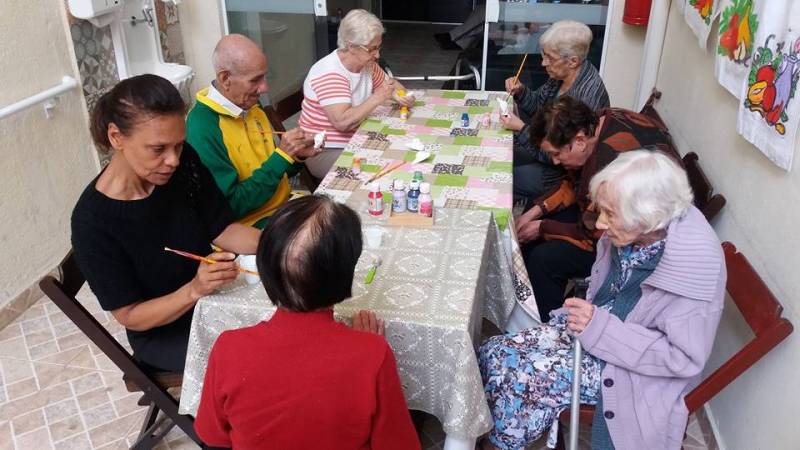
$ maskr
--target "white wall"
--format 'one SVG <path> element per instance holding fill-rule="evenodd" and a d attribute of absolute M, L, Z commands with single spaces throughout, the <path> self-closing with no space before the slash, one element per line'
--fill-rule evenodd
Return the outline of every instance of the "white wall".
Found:
<path fill-rule="evenodd" d="M 46 119 L 42 107 L 38 106 L 1 120 L 0 127 L 0 246 L 3 250 L 3 269 L 0 273 L 0 307 L 5 305 L 57 265 L 69 248 L 71 210 L 84 187 L 97 172 L 98 166 L 87 128 L 87 114 L 79 88 L 62 96 L 53 119 Z M 64 74 L 79 79 L 62 0 L 45 0 L 36 2 L 16 1 L 3 2 L 0 32 L 0 54 L 3 60 L 0 75 L 0 106 L 4 106 L 45 89 L 59 84 Z"/>
<path fill-rule="evenodd" d="M 656 106 L 667 123 L 682 153 L 692 150 L 699 154 L 701 163 L 715 187 L 729 201 L 714 224 L 721 239 L 732 241 L 745 254 L 785 308 L 784 315 L 800 328 L 800 250 L 797 227 L 800 222 L 800 209 L 796 204 L 800 196 L 800 166 L 788 173 L 778 168 L 736 132 L 737 100 L 715 81 L 712 46 L 706 54 L 698 47 L 696 39 L 674 6 L 671 10 L 657 85 L 664 95 Z M 795 412 L 800 399 L 800 383 L 796 380 L 800 371 L 800 337 L 797 332 L 711 402 L 712 419 L 719 430 L 722 443 L 727 450 L 780 449 L 800 449 L 800 433 Z M 720 326 L 716 346 L 709 365 L 714 368 L 751 337 L 732 311 L 727 311 Z"/>
<path fill-rule="evenodd" d="M 645 26 L 635 26 L 624 24 L 622 20 L 625 0 L 611 0 L 609 10 L 610 19 L 607 26 L 605 39 L 607 48 L 601 74 L 607 88 L 612 106 L 616 107 L 633 108 L 635 100 L 635 93 L 638 81 L 646 30 Z"/>
<path fill-rule="evenodd" d="M 216 44 L 223 35 L 223 17 L 221 11 L 221 0 L 183 0 L 178 7 L 186 63 L 194 69 L 195 77 L 190 87 L 192 96 L 199 90 L 208 86 L 215 76 L 211 61 L 211 55 Z"/>

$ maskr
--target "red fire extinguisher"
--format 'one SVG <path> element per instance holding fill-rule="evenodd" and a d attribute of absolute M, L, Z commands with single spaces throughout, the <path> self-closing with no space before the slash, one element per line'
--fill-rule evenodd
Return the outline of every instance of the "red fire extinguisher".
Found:
<path fill-rule="evenodd" d="M 649 18 L 652 0 L 625 0 L 625 4 L 623 18 L 623 22 L 627 24 L 641 26 L 647 26 Z"/>

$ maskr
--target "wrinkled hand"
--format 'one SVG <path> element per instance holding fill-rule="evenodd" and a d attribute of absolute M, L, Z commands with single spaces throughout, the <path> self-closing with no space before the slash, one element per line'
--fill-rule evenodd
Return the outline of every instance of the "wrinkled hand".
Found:
<path fill-rule="evenodd" d="M 510 77 L 505 80 L 505 86 L 506 92 L 512 95 L 516 95 L 523 90 L 524 86 L 517 78 L 515 81 L 515 77 Z"/>
<path fill-rule="evenodd" d="M 541 220 L 533 220 L 517 226 L 517 236 L 519 243 L 524 243 L 536 240 L 540 238 L 540 232 Z"/>
<path fill-rule="evenodd" d="M 567 321 L 567 325 L 568 329 L 576 333 L 580 333 L 587 327 L 593 316 L 595 306 L 583 299 L 573 297 L 565 300 L 564 305 L 568 312 Z"/>
<path fill-rule="evenodd" d="M 504 127 L 506 129 L 514 131 L 521 131 L 525 124 L 518 116 L 511 112 L 506 116 L 500 114 L 500 120 Z"/>
<path fill-rule="evenodd" d="M 303 131 L 303 137 L 305 146 L 300 149 L 294 156 L 303 159 L 309 158 L 317 155 L 323 151 L 324 146 L 324 142 L 322 148 L 314 148 L 314 139 L 315 133 L 307 132 Z"/>
<path fill-rule="evenodd" d="M 208 255 L 207 258 L 220 262 L 209 264 L 201 261 L 196 274 L 190 283 L 190 295 L 192 299 L 197 300 L 202 297 L 210 294 L 219 287 L 235 280 L 238 274 L 238 267 L 234 261 L 235 255 L 228 252 L 216 252 Z"/>
<path fill-rule="evenodd" d="M 396 84 L 394 80 L 390 78 L 386 78 L 382 84 L 378 88 L 374 90 L 372 96 L 378 99 L 382 103 L 383 103 L 394 98 L 396 88 Z"/>
<path fill-rule="evenodd" d="M 356 330 L 374 333 L 383 336 L 385 331 L 384 326 L 384 321 L 376 316 L 374 312 L 367 310 L 360 310 L 352 316 L 352 328 Z"/>
<path fill-rule="evenodd" d="M 304 131 L 298 127 L 288 131 L 281 136 L 280 149 L 292 157 L 297 156 L 302 158 L 304 153 L 308 153 L 308 149 L 313 150 L 313 134 L 309 140 Z"/>

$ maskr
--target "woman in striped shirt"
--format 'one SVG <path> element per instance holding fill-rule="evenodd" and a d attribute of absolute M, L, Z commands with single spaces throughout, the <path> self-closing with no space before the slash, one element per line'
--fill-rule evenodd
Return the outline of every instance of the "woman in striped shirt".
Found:
<path fill-rule="evenodd" d="M 593 38 L 589 27 L 579 22 L 565 20 L 554 23 L 540 38 L 542 64 L 550 78 L 535 91 L 528 88 L 513 77 L 506 80 L 506 91 L 513 95 L 520 111 L 524 117 L 532 117 L 548 102 L 565 95 L 579 100 L 589 106 L 592 110 L 597 111 L 610 106 L 609 97 L 603 82 L 597 70 L 586 58 Z M 564 175 L 564 171 L 558 167 L 554 166 L 547 155 L 530 142 L 530 127 L 514 114 L 510 114 L 507 118 L 501 118 L 506 129 L 515 130 L 514 141 L 514 192 L 515 202 L 525 203 L 525 210 L 533 205 L 532 200 L 539 197 L 558 184 Z"/>
<path fill-rule="evenodd" d="M 316 178 L 323 178 L 358 127 L 377 106 L 392 98 L 402 105 L 411 106 L 415 102 L 412 96 L 398 98 L 394 91 L 405 88 L 398 82 L 389 78 L 377 63 L 382 43 L 383 25 L 377 17 L 363 9 L 355 9 L 348 13 L 340 24 L 337 43 L 338 48 L 312 66 L 303 85 L 304 97 L 299 125 L 305 131 L 315 133 L 326 131 L 326 150 L 319 155 L 306 161 L 307 167 Z"/>

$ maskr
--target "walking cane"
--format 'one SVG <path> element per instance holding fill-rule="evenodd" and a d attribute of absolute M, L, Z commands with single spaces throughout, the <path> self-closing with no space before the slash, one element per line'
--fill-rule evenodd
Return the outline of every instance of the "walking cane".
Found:
<path fill-rule="evenodd" d="M 582 349 L 581 343 L 575 335 L 574 340 L 573 367 L 572 396 L 570 415 L 570 423 L 569 450 L 578 450 L 578 438 L 579 426 L 581 371 Z M 574 297 L 585 299 L 588 287 L 588 279 L 574 279 L 575 286 L 574 289 Z"/>

